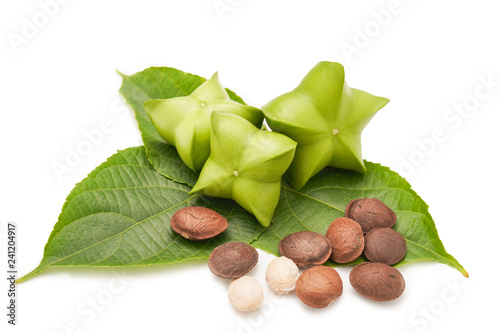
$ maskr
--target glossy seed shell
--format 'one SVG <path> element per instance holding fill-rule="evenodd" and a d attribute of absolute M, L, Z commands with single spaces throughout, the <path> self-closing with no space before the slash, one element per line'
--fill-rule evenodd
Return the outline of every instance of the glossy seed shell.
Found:
<path fill-rule="evenodd" d="M 360 224 L 364 233 L 368 233 L 371 229 L 385 227 L 390 228 L 397 222 L 397 216 L 388 206 L 378 199 L 374 198 L 365 198 L 361 199 L 357 199 L 350 202 L 347 206 L 345 212 L 345 217 L 352 219 Z"/>
<path fill-rule="evenodd" d="M 179 209 L 171 218 L 171 226 L 174 231 L 187 239 L 194 240 L 205 240 L 217 236 L 228 228 L 228 221 L 220 214 L 208 208 L 199 206 L 191 206 Z"/>
<path fill-rule="evenodd" d="M 306 268 L 322 264 L 326 262 L 330 256 L 332 251 L 330 242 L 326 237 L 318 233 L 310 231 L 302 231 L 300 232 L 292 233 L 281 240 L 279 244 L 279 250 L 281 255 L 293 260 L 296 265 L 301 268 Z"/>
<path fill-rule="evenodd" d="M 406 253 L 407 245 L 405 238 L 395 230 L 388 228 L 377 228 L 373 229 L 365 235 L 365 246 L 364 253 L 366 258 L 370 261 L 384 263 L 388 265 L 392 265 L 397 263 L 402 260 Z"/>
<path fill-rule="evenodd" d="M 340 276 L 336 270 L 330 267 L 322 266 L 316 266 L 304 271 L 300 276 L 296 284 L 296 295 L 306 304 L 315 308 L 324 308 L 336 300 L 342 295 L 343 289 L 343 284 Z"/>
<path fill-rule="evenodd" d="M 259 256 L 257 251 L 251 246 L 242 242 L 229 242 L 216 247 L 209 256 L 208 263 L 209 269 L 216 275 L 223 278 L 236 279 L 246 274 L 257 264 Z"/>
<path fill-rule="evenodd" d="M 405 288 L 405 281 L 401 273 L 395 268 L 382 263 L 371 263 L 367 262 L 358 265 L 351 271 L 349 279 L 351 284 L 356 291 L 363 296 L 376 301 L 387 301 L 396 299 L 401 296 Z"/>
<path fill-rule="evenodd" d="M 340 263 L 348 263 L 358 258 L 363 253 L 364 245 L 365 245 L 363 232 L 361 227 L 358 223 L 351 219 L 343 217 L 334 220 L 327 229 L 326 236 L 329 240 L 332 246 L 331 260 Z"/>

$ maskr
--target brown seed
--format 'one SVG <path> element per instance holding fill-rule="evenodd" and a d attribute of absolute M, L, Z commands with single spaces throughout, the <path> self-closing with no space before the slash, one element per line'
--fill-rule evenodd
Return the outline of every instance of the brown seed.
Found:
<path fill-rule="evenodd" d="M 315 266 L 303 272 L 298 279 L 296 285 L 296 295 L 306 304 L 315 308 L 324 308 L 336 300 L 342 295 L 343 289 L 343 284 L 339 274 L 336 270 L 330 267 L 322 266 Z"/>
<path fill-rule="evenodd" d="M 374 228 L 365 235 L 365 246 L 364 253 L 367 259 L 372 262 L 377 262 L 384 263 L 388 265 L 392 265 L 397 263 L 402 260 L 406 253 L 407 247 L 405 238 L 395 230 L 388 228 Z"/>
<path fill-rule="evenodd" d="M 300 232 L 292 233 L 281 240 L 279 244 L 279 250 L 281 255 L 293 260 L 296 265 L 301 268 L 306 268 L 317 265 L 320 265 L 326 262 L 330 256 L 332 251 L 330 242 L 326 237 L 318 233 L 310 231 L 302 231 Z"/>
<path fill-rule="evenodd" d="M 393 300 L 401 296 L 405 288 L 405 282 L 401 273 L 395 268 L 382 263 L 371 263 L 367 262 L 358 265 L 350 272 L 350 282 L 354 289 L 361 295 L 376 301 L 386 301 Z"/>
<path fill-rule="evenodd" d="M 341 217 L 334 220 L 327 229 L 326 236 L 329 240 L 332 246 L 331 260 L 340 263 L 348 263 L 358 258 L 363 251 L 365 243 L 364 242 L 363 232 L 360 225 L 355 221 L 345 217 Z"/>
<path fill-rule="evenodd" d="M 258 252 L 251 246 L 242 242 L 228 242 L 215 248 L 209 256 L 208 263 L 210 270 L 216 275 L 223 278 L 236 279 L 248 273 L 258 262 Z"/>
<path fill-rule="evenodd" d="M 171 225 L 173 230 L 185 238 L 192 240 L 203 240 L 211 238 L 221 233 L 227 229 L 228 223 L 224 217 L 218 213 L 205 207 L 197 206 L 192 206 L 179 209 L 173 216 L 171 219 Z"/>
<path fill-rule="evenodd" d="M 397 219 L 396 214 L 386 205 L 378 199 L 374 198 L 365 198 L 351 201 L 347 206 L 345 212 L 345 216 L 358 222 L 361 226 L 364 233 L 366 233 L 375 228 L 385 227 L 390 228 L 396 223 Z"/>

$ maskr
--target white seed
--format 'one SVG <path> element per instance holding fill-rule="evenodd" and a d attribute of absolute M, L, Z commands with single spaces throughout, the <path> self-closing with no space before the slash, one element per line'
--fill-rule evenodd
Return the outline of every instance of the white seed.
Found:
<path fill-rule="evenodd" d="M 299 276 L 299 271 L 297 266 L 291 259 L 284 257 L 278 257 L 271 262 L 266 269 L 266 280 L 270 286 L 272 290 L 280 294 L 286 294 L 293 290 L 294 290 L 296 282 Z"/>
<path fill-rule="evenodd" d="M 263 300 L 263 291 L 261 286 L 259 282 L 255 279 L 249 276 L 244 276 L 234 280 L 230 284 L 228 290 L 228 296 L 231 303 L 235 308 L 241 311 L 249 311 L 253 310 L 257 308 L 262 304 Z"/>

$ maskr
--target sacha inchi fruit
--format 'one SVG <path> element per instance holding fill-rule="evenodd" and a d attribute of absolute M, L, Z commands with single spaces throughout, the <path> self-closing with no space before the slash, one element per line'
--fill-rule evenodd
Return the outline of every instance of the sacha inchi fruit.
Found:
<path fill-rule="evenodd" d="M 205 195 L 223 198 L 232 199 L 254 215 L 263 226 L 269 226 L 280 196 L 282 177 L 292 161 L 295 152 L 296 142 L 282 134 L 268 131 L 262 131 L 243 118 L 233 114 L 214 111 L 211 116 L 211 151 L 210 156 L 206 162 L 194 187 L 190 193 L 201 193 Z"/>
<path fill-rule="evenodd" d="M 259 128 L 263 121 L 263 114 L 259 109 L 231 100 L 228 94 L 219 81 L 217 72 L 189 95 L 185 96 L 166 99 L 153 99 L 144 103 L 144 107 L 158 132 L 168 143 L 176 147 L 178 153 L 183 162 L 191 169 L 196 172 L 200 172 L 210 153 L 210 118 L 212 111 L 216 110 L 238 115 L 246 119 Z"/>
<path fill-rule="evenodd" d="M 272 131 L 285 134 L 298 143 L 294 159 L 287 173 L 294 188 L 298 190 L 302 188 L 310 178 L 327 166 L 353 170 L 362 173 L 367 173 L 361 154 L 361 132 L 378 110 L 385 106 L 389 100 L 349 87 L 345 79 L 344 67 L 339 63 L 323 61 L 319 63 L 306 75 L 297 88 L 274 99 L 261 108 Z"/>

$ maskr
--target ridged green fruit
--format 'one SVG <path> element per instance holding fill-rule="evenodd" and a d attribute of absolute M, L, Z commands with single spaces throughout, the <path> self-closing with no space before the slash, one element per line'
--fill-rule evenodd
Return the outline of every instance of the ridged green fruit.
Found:
<path fill-rule="evenodd" d="M 346 84 L 344 69 L 341 64 L 332 62 L 320 62 L 307 74 L 297 88 L 274 99 L 262 108 L 267 122 L 272 130 L 286 135 L 298 143 L 294 159 L 287 173 L 293 187 L 298 190 L 302 188 L 310 178 L 327 166 L 353 170 L 365 174 L 366 170 L 361 153 L 361 132 L 378 110 L 387 104 L 389 100 L 383 97 L 378 97 L 357 89 L 351 88 Z"/>
<path fill-rule="evenodd" d="M 198 192 L 210 196 L 232 199 L 254 215 L 263 226 L 269 226 L 280 196 L 282 177 L 292 162 L 296 146 L 296 142 L 282 134 L 260 130 L 242 117 L 232 114 L 214 111 L 211 116 L 211 123 L 212 129 L 210 142 L 211 148 L 211 153 L 191 193 Z"/>
<path fill-rule="evenodd" d="M 210 153 L 210 116 L 213 110 L 217 110 L 238 115 L 246 119 L 259 128 L 263 121 L 263 113 L 257 108 L 232 101 L 220 82 L 216 72 L 211 78 L 202 84 L 188 96 L 177 97 L 168 99 L 155 99 L 147 101 L 144 106 L 159 134 L 170 144 L 176 147 L 178 153 L 183 162 L 193 171 L 200 172 Z"/>

